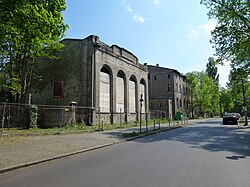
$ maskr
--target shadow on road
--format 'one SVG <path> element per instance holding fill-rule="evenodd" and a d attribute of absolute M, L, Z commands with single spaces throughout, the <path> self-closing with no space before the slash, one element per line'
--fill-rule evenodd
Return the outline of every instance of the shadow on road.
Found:
<path fill-rule="evenodd" d="M 235 125 L 227 126 L 219 124 L 221 122 L 215 121 L 210 122 L 202 123 L 193 125 L 189 127 L 180 128 L 165 132 L 154 135 L 149 136 L 134 140 L 142 143 L 146 143 L 156 141 L 174 141 L 183 142 L 191 145 L 191 148 L 195 148 L 208 150 L 213 152 L 226 151 L 232 152 L 234 156 L 228 157 L 228 159 L 236 160 L 246 158 L 244 157 L 250 156 L 250 129 L 245 129 L 239 128 Z"/>

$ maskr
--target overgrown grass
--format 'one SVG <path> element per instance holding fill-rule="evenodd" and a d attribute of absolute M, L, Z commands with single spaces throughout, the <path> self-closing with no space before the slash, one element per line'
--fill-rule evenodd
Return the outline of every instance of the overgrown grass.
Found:
<path fill-rule="evenodd" d="M 83 124 L 67 124 L 62 127 L 46 128 L 45 129 L 41 128 L 20 129 L 16 128 L 3 129 L 5 134 L 7 134 L 10 136 L 23 136 L 50 135 L 58 135 L 62 134 L 79 133 L 89 133 L 99 131 L 105 131 L 109 130 L 127 128 L 138 127 L 140 123 L 139 121 L 135 121 L 135 122 L 124 123 L 120 124 L 121 123 L 113 124 L 96 124 L 91 126 Z M 159 125 L 160 124 L 168 123 L 171 122 L 167 119 L 150 119 L 148 122 L 148 127 L 155 125 L 157 129 Z M 142 120 L 142 127 L 146 127 L 146 122 Z"/>

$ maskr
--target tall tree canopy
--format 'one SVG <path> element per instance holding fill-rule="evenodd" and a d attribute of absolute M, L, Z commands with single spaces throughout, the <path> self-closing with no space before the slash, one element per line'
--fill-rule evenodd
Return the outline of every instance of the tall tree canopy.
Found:
<path fill-rule="evenodd" d="M 191 115 L 193 118 L 194 114 L 194 111 L 197 106 L 198 97 L 197 94 L 199 80 L 198 77 L 198 72 L 190 72 L 186 74 L 188 85 L 189 91 L 188 91 L 190 99 L 190 105 Z"/>
<path fill-rule="evenodd" d="M 210 18 L 214 18 L 217 19 L 217 24 L 215 29 L 212 33 L 212 37 L 211 42 L 213 43 L 216 50 L 216 53 L 220 60 L 226 59 L 231 61 L 241 67 L 245 67 L 245 68 L 249 69 L 250 63 L 250 4 L 250 0 L 201 0 L 201 3 L 205 5 L 209 10 L 208 14 Z"/>
<path fill-rule="evenodd" d="M 217 66 L 216 66 L 218 62 L 212 57 L 211 57 L 207 60 L 209 61 L 206 66 L 206 72 L 210 78 L 217 82 L 219 81 L 219 74 L 217 74 L 218 70 Z"/>
<path fill-rule="evenodd" d="M 0 76 L 0 81 L 3 86 L 3 90 L 9 95 L 9 101 L 25 102 L 27 97 L 29 86 L 34 76 L 34 69 L 37 57 L 44 56 L 51 56 L 52 52 L 61 48 L 60 40 L 63 36 L 68 26 L 64 23 L 62 13 L 65 9 L 65 0 L 0 0 Z"/>
<path fill-rule="evenodd" d="M 214 81 L 207 73 L 203 72 L 192 72 L 186 74 L 188 82 L 189 88 L 190 104 L 190 108 L 192 116 L 199 115 L 208 114 L 212 116 L 212 115 L 216 113 L 218 114 L 219 112 L 219 90 L 217 81 Z"/>

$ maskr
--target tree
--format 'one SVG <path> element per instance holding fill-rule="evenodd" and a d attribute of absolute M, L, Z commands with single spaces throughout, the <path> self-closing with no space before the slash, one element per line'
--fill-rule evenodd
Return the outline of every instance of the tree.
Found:
<path fill-rule="evenodd" d="M 220 81 L 219 80 L 219 74 L 217 74 L 218 70 L 219 69 L 215 66 L 219 63 L 212 57 L 211 57 L 207 60 L 209 61 L 206 66 L 206 72 L 210 78 L 214 80 L 216 82 Z"/>
<path fill-rule="evenodd" d="M 194 117 L 194 111 L 197 105 L 197 91 L 198 83 L 199 79 L 198 81 L 198 75 L 197 77 L 198 72 L 190 72 L 192 73 L 187 73 L 186 75 L 188 84 L 190 101 L 191 116 Z"/>
<path fill-rule="evenodd" d="M 0 0 L 0 72 L 1 70 L 0 82 L 2 83 L 4 92 L 8 94 L 9 101 L 26 102 L 26 100 L 31 82 L 35 77 L 36 58 L 43 56 L 52 57 L 53 52 L 61 48 L 60 40 L 63 36 L 68 26 L 63 21 L 62 11 L 66 9 L 65 0 Z"/>
<path fill-rule="evenodd" d="M 218 82 L 213 80 L 208 74 L 202 71 L 203 72 L 194 72 L 188 73 L 186 74 L 189 88 L 190 103 L 190 107 L 192 115 L 193 116 L 199 114 L 197 115 L 202 115 L 206 113 L 212 116 L 216 113 L 219 113 L 219 91 Z"/>
<path fill-rule="evenodd" d="M 213 43 L 216 50 L 216 53 L 220 60 L 226 59 L 231 61 L 240 67 L 245 67 L 243 68 L 249 69 L 250 63 L 250 13 L 249 15 L 250 9 L 250 0 L 201 0 L 201 3 L 205 5 L 209 10 L 208 17 L 217 19 L 217 24 L 215 30 L 212 31 L 212 37 L 211 42 Z"/>
<path fill-rule="evenodd" d="M 244 69 L 236 67 L 235 65 L 232 65 L 231 70 L 229 75 L 229 79 L 230 81 L 227 86 L 231 91 L 232 99 L 233 97 L 234 106 L 234 110 L 241 113 L 242 107 L 245 103 L 243 97 L 246 96 L 245 97 L 249 96 L 250 86 L 249 88 L 249 83 L 247 82 L 248 78 L 248 74 L 249 75 Z M 249 108 L 249 102 L 247 99 L 246 102 L 247 108 Z M 243 87 L 245 92 L 243 95 Z"/>
<path fill-rule="evenodd" d="M 234 108 L 234 104 L 233 100 L 232 91 L 233 90 L 229 89 L 222 88 L 220 92 L 220 101 L 222 109 L 222 113 L 227 112 L 231 112 L 235 111 Z"/>

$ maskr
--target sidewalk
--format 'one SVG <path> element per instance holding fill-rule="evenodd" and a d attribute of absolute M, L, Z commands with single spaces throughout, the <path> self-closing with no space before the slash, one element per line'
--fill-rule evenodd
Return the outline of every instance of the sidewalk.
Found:
<path fill-rule="evenodd" d="M 123 133 L 139 132 L 139 126 L 134 128 L 120 129 L 99 132 L 78 134 L 55 135 L 43 136 L 20 136 L 8 138 L 0 137 L 0 173 L 27 166 L 55 159 L 60 158 L 79 153 L 95 149 L 130 140 L 129 138 L 125 138 L 120 135 L 125 134 Z M 153 126 L 148 130 L 154 133 L 171 129 L 179 127 L 177 126 L 173 126 L 169 127 L 169 124 L 161 124 L 159 129 L 158 123 L 156 126 L 156 130 L 159 130 L 153 132 Z M 208 119 L 202 120 L 190 120 L 189 123 L 199 123 Z M 145 131 L 145 127 L 143 127 L 141 131 Z"/>

